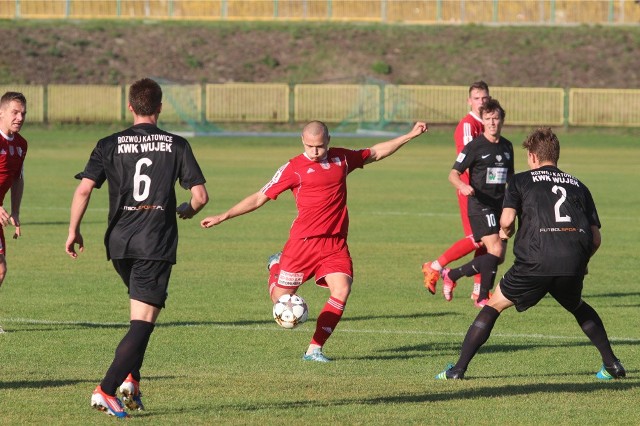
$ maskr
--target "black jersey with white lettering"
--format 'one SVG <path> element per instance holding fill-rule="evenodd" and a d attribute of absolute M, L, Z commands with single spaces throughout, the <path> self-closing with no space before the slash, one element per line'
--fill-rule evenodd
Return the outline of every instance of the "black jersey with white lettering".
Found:
<path fill-rule="evenodd" d="M 463 174 L 465 170 L 469 170 L 470 185 L 474 188 L 475 195 L 468 198 L 468 212 L 469 216 L 482 214 L 482 207 L 488 207 L 501 211 L 507 179 L 514 174 L 514 160 L 512 143 L 504 137 L 500 137 L 497 143 L 491 143 L 484 135 L 480 135 L 465 146 L 457 158 L 452 168 Z"/>
<path fill-rule="evenodd" d="M 526 275 L 551 276 L 583 275 L 593 249 L 593 237 L 591 226 L 600 227 L 599 217 L 590 191 L 577 179 L 553 166 L 544 166 L 537 169 L 516 174 L 509 182 L 504 201 L 504 208 L 513 208 L 517 211 L 519 226 L 515 239 L 514 250 L 515 260 L 512 268 L 514 273 Z"/>
<path fill-rule="evenodd" d="M 100 188 L 106 179 L 109 190 L 109 203 L 108 226 L 105 237 L 108 259 L 130 258 L 152 260 L 162 260 L 175 263 L 178 235 L 176 212 L 177 204 L 175 190 L 176 180 L 186 189 L 205 183 L 205 179 L 188 142 L 182 137 L 166 132 L 151 124 L 139 124 L 98 141 L 83 172 L 75 176 L 79 179 L 86 178 L 96 181 L 96 187 Z"/>

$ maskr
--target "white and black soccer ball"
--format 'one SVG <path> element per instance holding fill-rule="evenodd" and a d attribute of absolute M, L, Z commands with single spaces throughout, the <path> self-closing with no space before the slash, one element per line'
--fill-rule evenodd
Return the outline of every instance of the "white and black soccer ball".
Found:
<path fill-rule="evenodd" d="M 292 329 L 304 323 L 308 317 L 308 308 L 306 303 L 303 298 L 295 294 L 285 294 L 280 297 L 273 306 L 273 316 L 277 324 L 286 329 Z"/>

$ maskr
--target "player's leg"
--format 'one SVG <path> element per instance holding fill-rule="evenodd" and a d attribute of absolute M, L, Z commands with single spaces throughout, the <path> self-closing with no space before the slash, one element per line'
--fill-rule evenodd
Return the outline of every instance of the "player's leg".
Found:
<path fill-rule="evenodd" d="M 503 295 L 498 284 L 495 294 L 489 301 L 487 305 L 483 307 L 469 328 L 464 338 L 459 358 L 455 365 L 436 375 L 436 379 L 442 379 L 446 380 L 463 378 L 469 364 L 479 349 L 489 338 L 494 325 L 502 311 L 514 305 L 513 303 Z"/>
<path fill-rule="evenodd" d="M 330 291 L 330 296 L 318 316 L 315 331 L 305 354 L 305 360 L 324 361 L 329 361 L 322 352 L 323 346 L 335 330 L 342 317 L 351 289 L 352 281 L 352 277 L 343 273 L 332 273 L 325 276 L 324 279 Z"/>
<path fill-rule="evenodd" d="M 0 253 L 0 288 L 3 282 L 7 269 L 6 261 L 4 253 Z M 1 325 L 0 326 L 0 334 L 4 333 L 4 331 Z"/>
<path fill-rule="evenodd" d="M 339 237 L 321 238 L 322 246 L 317 248 L 321 254 L 317 264 L 316 283 L 320 286 L 328 287 L 331 295 L 318 315 L 315 332 L 306 351 L 304 359 L 315 358 L 322 361 L 328 360 L 322 353 L 323 346 L 335 330 L 342 317 L 350 293 L 353 280 L 353 266 L 346 239 Z"/>
<path fill-rule="evenodd" d="M 424 284 L 430 293 L 435 294 L 436 290 L 436 284 L 440 276 L 441 270 L 448 264 L 465 256 L 475 250 L 479 248 L 481 243 L 474 241 L 467 212 L 467 205 L 468 201 L 467 197 L 458 192 L 458 201 L 462 224 L 465 237 L 455 242 L 436 260 L 432 262 L 427 262 L 422 265 L 422 271 L 424 275 Z"/>
<path fill-rule="evenodd" d="M 498 225 L 499 212 L 492 210 L 487 214 L 470 216 L 469 221 L 473 230 L 474 238 L 477 241 L 481 241 L 487 252 L 486 254 L 476 257 L 471 261 L 459 268 L 443 271 L 443 279 L 444 283 L 443 288 L 445 299 L 450 300 L 452 296 L 446 291 L 454 288 L 458 279 L 464 276 L 473 276 L 480 273 L 480 288 L 476 302 L 476 307 L 481 307 L 485 305 L 489 297 L 489 292 L 495 281 L 495 276 L 497 272 L 497 267 L 504 259 L 504 253 L 506 249 L 506 243 L 502 242 L 499 237 L 499 223 Z"/>
<path fill-rule="evenodd" d="M 473 289 L 471 293 L 470 297 L 475 303 L 479 299 L 481 286 L 481 274 L 477 274 L 473 276 Z M 484 255 L 488 252 L 482 243 L 480 243 L 480 247 L 474 251 L 474 258 L 476 258 Z"/>
<path fill-rule="evenodd" d="M 481 287 L 477 304 L 484 301 L 481 307 L 486 303 L 486 299 L 488 299 L 489 291 L 493 286 L 500 258 L 488 252 L 487 254 L 480 256 L 465 264 L 459 267 L 450 269 L 445 268 L 442 274 L 444 283 L 443 288 L 443 293 L 446 300 L 450 301 L 452 298 L 453 290 L 456 286 L 458 280 L 464 276 L 470 277 L 479 273 L 481 276 Z"/>
<path fill-rule="evenodd" d="M 6 276 L 7 268 L 5 247 L 5 241 L 4 230 L 0 225 L 0 288 Z"/>
<path fill-rule="evenodd" d="M 598 378 L 605 379 L 624 377 L 626 373 L 621 363 L 612 350 L 604 324 L 596 311 L 587 303 L 581 297 L 583 277 L 558 277 L 554 288 L 549 292 L 565 309 L 573 314 L 582 330 L 598 350 L 602 358 L 603 364 L 602 369 L 597 373 Z"/>
<path fill-rule="evenodd" d="M 119 385 L 123 385 L 130 374 L 135 381 L 134 386 L 134 396 L 125 396 L 125 402 L 130 409 L 142 409 L 138 383 L 140 379 L 140 371 L 150 336 L 154 329 L 157 318 L 166 299 L 168 284 L 172 265 L 168 262 L 133 260 L 113 260 L 114 266 L 129 289 L 130 299 L 130 327 L 116 349 L 114 358 L 103 379 L 92 397 L 92 406 L 101 409 L 109 408 L 102 405 L 105 396 L 109 398 L 114 398 Z"/>

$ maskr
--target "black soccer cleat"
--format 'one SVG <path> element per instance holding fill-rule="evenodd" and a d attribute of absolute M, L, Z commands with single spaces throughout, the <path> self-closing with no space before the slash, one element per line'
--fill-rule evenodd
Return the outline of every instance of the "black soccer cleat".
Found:
<path fill-rule="evenodd" d="M 603 364 L 601 369 L 596 375 L 597 378 L 603 380 L 609 380 L 621 378 L 626 376 L 626 372 L 623 366 L 620 361 L 621 360 L 616 360 L 611 366 L 607 366 Z"/>
<path fill-rule="evenodd" d="M 435 379 L 440 380 L 459 380 L 464 378 L 465 371 L 455 370 L 453 364 L 448 364 L 445 370 L 435 376 Z"/>

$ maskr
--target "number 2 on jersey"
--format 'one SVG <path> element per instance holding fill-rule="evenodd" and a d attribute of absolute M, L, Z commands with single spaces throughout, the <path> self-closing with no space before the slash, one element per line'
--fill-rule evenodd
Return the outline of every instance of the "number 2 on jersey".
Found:
<path fill-rule="evenodd" d="M 142 165 L 149 167 L 152 163 L 151 159 L 145 158 L 141 158 L 136 164 L 135 173 L 133 181 L 133 196 L 136 201 L 141 202 L 145 200 L 149 196 L 151 180 L 149 176 L 142 174 Z"/>
<path fill-rule="evenodd" d="M 567 194 L 565 188 L 557 185 L 552 186 L 552 192 L 557 195 L 560 191 L 560 198 L 554 206 L 555 218 L 556 222 L 570 222 L 572 217 L 565 215 L 561 215 L 560 208 L 566 199 Z"/>

